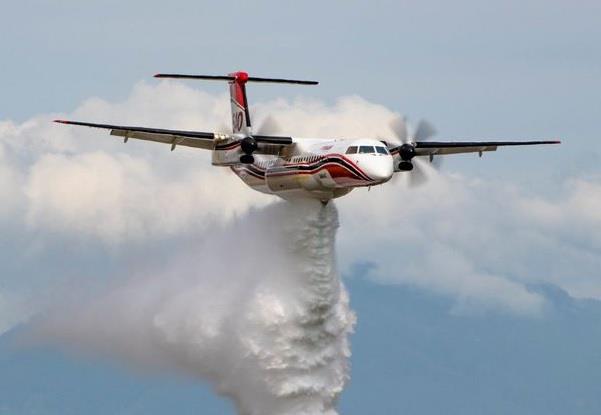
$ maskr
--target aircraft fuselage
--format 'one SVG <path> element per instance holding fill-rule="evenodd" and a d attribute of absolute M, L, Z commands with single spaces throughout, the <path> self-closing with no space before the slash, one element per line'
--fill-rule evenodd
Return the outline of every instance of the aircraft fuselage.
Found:
<path fill-rule="evenodd" d="M 388 181 L 393 173 L 393 159 L 381 142 L 373 139 L 345 140 L 302 139 L 297 141 L 291 154 L 277 155 L 255 155 L 253 163 L 248 164 L 236 163 L 229 166 L 248 186 L 258 191 L 279 196 L 285 199 L 302 198 L 312 198 L 325 201 L 348 194 L 353 188 L 379 185 Z M 215 152 L 230 151 L 237 153 L 236 147 L 225 150 L 215 150 Z M 235 153 L 234 158 L 240 157 Z"/>

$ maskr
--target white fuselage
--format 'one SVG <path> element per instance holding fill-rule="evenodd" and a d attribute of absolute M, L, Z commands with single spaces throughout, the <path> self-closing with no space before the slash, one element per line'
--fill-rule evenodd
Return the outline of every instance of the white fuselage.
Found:
<path fill-rule="evenodd" d="M 244 164 L 232 161 L 239 159 L 240 148 L 233 142 L 217 145 L 214 151 L 213 165 L 227 165 L 249 186 L 255 190 L 270 194 L 274 194 L 286 199 L 299 198 L 312 198 L 325 201 L 348 194 L 353 188 L 378 185 L 387 182 L 393 174 L 393 159 L 382 142 L 372 139 L 350 140 L 334 139 L 330 140 L 318 139 L 303 139 L 294 141 L 294 145 L 288 154 L 278 154 L 270 155 L 258 154 L 254 156 L 254 163 Z"/>

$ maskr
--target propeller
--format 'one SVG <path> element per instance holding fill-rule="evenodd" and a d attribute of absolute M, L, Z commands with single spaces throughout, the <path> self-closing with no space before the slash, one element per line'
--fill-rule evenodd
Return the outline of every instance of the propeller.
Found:
<path fill-rule="evenodd" d="M 425 171 L 427 168 L 424 161 L 419 159 L 414 158 L 416 154 L 415 147 L 415 142 L 422 141 L 428 141 L 436 132 L 435 128 L 427 121 L 423 120 L 419 121 L 412 135 L 409 134 L 406 119 L 400 116 L 396 116 L 390 123 L 390 127 L 396 137 L 400 142 L 399 155 L 401 159 L 398 167 L 401 170 L 412 172 L 408 175 L 408 182 L 410 187 L 417 187 L 427 182 L 428 176 Z M 440 158 L 431 156 L 430 161 L 437 169 L 440 165 Z"/>
<path fill-rule="evenodd" d="M 420 120 L 415 130 L 414 137 L 415 141 L 429 141 L 437 132 L 435 128 L 432 124 L 425 120 Z M 437 169 L 440 169 L 442 162 L 442 158 L 432 155 L 429 160 L 432 166 Z"/>
<path fill-rule="evenodd" d="M 394 134 L 399 141 L 404 144 L 408 142 L 408 133 L 406 121 L 404 117 L 398 116 L 390 121 L 389 125 Z"/>
<path fill-rule="evenodd" d="M 420 120 L 416 128 L 414 133 L 414 137 L 415 141 L 426 141 L 436 134 L 437 132 L 433 125 L 428 122 L 429 121 L 424 120 Z"/>
<path fill-rule="evenodd" d="M 272 115 L 268 115 L 262 122 L 255 132 L 259 135 L 277 135 L 282 133 L 282 129 L 280 124 L 276 120 Z"/>
<path fill-rule="evenodd" d="M 250 164 L 254 163 L 254 158 L 253 154 L 258 148 L 258 144 L 255 138 L 251 136 L 249 136 L 242 139 L 240 143 L 241 145 L 241 149 L 244 154 L 240 158 L 240 163 Z M 277 135 L 281 132 L 281 128 L 278 122 L 270 115 L 267 116 L 256 130 L 256 135 L 259 136 L 263 135 L 272 136 Z"/>

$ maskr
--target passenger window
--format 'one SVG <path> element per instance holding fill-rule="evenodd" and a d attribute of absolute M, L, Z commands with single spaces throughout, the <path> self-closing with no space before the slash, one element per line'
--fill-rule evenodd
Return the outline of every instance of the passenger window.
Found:
<path fill-rule="evenodd" d="M 357 152 L 357 146 L 351 146 L 347 149 L 346 154 L 356 154 Z"/>
<path fill-rule="evenodd" d="M 388 150 L 387 152 L 386 148 L 378 146 L 377 148 L 376 146 L 377 153 L 381 154 L 386 155 L 388 154 Z"/>
<path fill-rule="evenodd" d="M 359 153 L 364 154 L 373 154 L 374 152 L 374 147 L 372 146 L 360 146 L 359 151 Z"/>

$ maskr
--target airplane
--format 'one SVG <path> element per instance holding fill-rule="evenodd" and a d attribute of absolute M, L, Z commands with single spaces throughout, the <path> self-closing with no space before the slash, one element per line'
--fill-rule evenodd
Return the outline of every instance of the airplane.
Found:
<path fill-rule="evenodd" d="M 232 133 L 186 131 L 114 125 L 55 119 L 57 123 L 106 129 L 110 130 L 110 135 L 123 137 L 125 144 L 130 138 L 169 144 L 172 152 L 179 145 L 212 151 L 212 165 L 229 167 L 242 181 L 253 189 L 285 199 L 307 198 L 318 199 L 325 205 L 332 199 L 346 195 L 356 188 L 382 185 L 399 173 L 410 174 L 409 178 L 417 183 L 423 178 L 418 159 L 428 158 L 432 162 L 440 156 L 462 153 L 478 153 L 481 158 L 483 152 L 495 151 L 501 146 L 523 146 L 549 144 L 560 144 L 558 140 L 516 141 L 428 141 L 435 131 L 428 122 L 420 122 L 413 134 L 409 134 L 404 119 L 398 118 L 391 121 L 391 128 L 395 135 L 392 139 L 366 138 L 300 138 L 267 133 L 259 128 L 255 134 L 252 128 L 246 89 L 247 83 L 269 83 L 307 85 L 318 85 L 316 81 L 254 77 L 243 71 L 236 71 L 225 76 L 205 75 L 158 74 L 154 78 L 225 81 L 229 84 L 231 104 Z"/>

